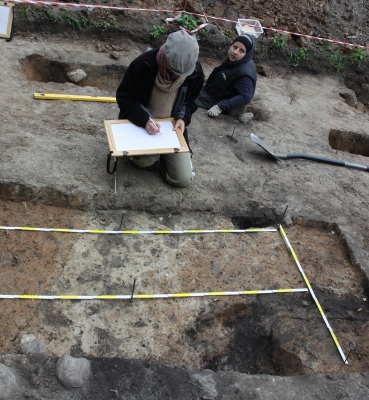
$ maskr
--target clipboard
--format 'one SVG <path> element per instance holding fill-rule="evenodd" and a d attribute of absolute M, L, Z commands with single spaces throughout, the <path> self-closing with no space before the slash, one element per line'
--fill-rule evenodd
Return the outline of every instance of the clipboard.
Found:
<path fill-rule="evenodd" d="M 189 149 L 183 135 L 182 131 L 178 129 L 174 131 L 173 127 L 176 121 L 173 118 L 155 119 L 161 126 L 161 132 L 152 136 L 143 128 L 136 126 L 127 119 L 117 120 L 105 120 L 104 124 L 111 155 L 112 157 L 145 155 L 156 154 L 167 154 L 189 152 Z"/>
<path fill-rule="evenodd" d="M 3 2 L 0 2 L 0 38 L 4 38 L 6 39 L 10 38 L 11 34 L 13 19 L 13 4 L 7 4 Z"/>

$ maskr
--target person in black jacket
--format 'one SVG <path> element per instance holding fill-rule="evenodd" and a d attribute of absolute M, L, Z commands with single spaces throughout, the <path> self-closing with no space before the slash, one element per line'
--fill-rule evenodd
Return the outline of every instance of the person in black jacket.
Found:
<path fill-rule="evenodd" d="M 196 103 L 198 107 L 208 109 L 208 115 L 212 117 L 217 117 L 220 113 L 235 109 L 245 107 L 251 100 L 255 92 L 257 77 L 255 65 L 252 59 L 254 53 L 255 43 L 254 38 L 250 35 L 245 34 L 237 37 L 232 43 L 228 53 L 227 59 L 219 66 L 214 69 L 210 75 L 204 88 Z"/>
<path fill-rule="evenodd" d="M 174 129 L 180 128 L 184 134 L 187 144 L 189 144 L 187 128 L 191 121 L 192 114 L 198 109 L 195 101 L 202 89 L 204 82 L 204 76 L 201 65 L 198 60 L 199 47 L 196 38 L 182 30 L 169 35 L 165 44 L 159 48 L 147 51 L 131 62 L 117 90 L 116 97 L 120 110 L 119 119 L 128 119 L 136 125 L 145 128 L 150 135 L 160 132 L 160 124 L 152 122 L 151 118 L 167 118 L 172 117 L 176 120 Z M 150 166 L 160 158 L 160 168 L 165 167 L 164 175 L 167 182 L 173 185 L 183 187 L 190 184 L 194 175 L 192 168 L 191 155 L 187 153 L 135 157 L 130 158 L 135 164 L 142 168 Z"/>

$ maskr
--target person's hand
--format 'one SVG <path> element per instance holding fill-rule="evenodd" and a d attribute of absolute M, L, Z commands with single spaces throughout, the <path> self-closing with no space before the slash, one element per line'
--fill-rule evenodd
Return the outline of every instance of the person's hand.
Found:
<path fill-rule="evenodd" d="M 152 135 L 156 134 L 160 132 L 160 124 L 156 122 L 155 124 L 149 119 L 146 124 L 146 127 L 145 127 L 148 133 Z"/>
<path fill-rule="evenodd" d="M 223 111 L 217 106 L 219 105 L 214 105 L 213 107 L 208 110 L 208 112 L 207 112 L 210 117 L 216 117 Z"/>
<path fill-rule="evenodd" d="M 178 127 L 182 132 L 183 133 L 184 133 L 185 127 L 185 123 L 182 119 L 178 119 L 175 124 L 173 130 L 176 130 Z"/>

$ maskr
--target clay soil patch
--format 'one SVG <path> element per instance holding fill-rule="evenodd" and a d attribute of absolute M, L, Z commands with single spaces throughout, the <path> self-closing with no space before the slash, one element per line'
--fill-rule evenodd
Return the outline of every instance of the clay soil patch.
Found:
<path fill-rule="evenodd" d="M 64 264 L 72 248 L 73 237 L 65 235 L 58 236 L 48 233 L 41 235 L 33 235 L 28 232 L 15 232 L 4 230 L 0 232 L 0 278 L 2 294 L 28 294 L 48 292 L 51 281 L 57 278 L 62 273 Z M 40 205 L 33 202 L 8 202 L 0 201 L 1 219 L 1 226 L 49 226 L 54 223 L 61 227 L 68 227 L 79 226 L 81 222 L 76 211 L 66 210 L 56 207 Z M 19 352 L 19 332 L 26 330 L 33 318 L 37 317 L 39 301 L 23 301 L 1 300 L 0 309 L 2 332 L 0 343 L 0 351 L 13 352 Z"/>

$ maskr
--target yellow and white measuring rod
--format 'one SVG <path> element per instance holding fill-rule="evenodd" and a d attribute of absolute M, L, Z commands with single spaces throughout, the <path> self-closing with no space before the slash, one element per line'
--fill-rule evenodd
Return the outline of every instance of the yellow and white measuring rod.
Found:
<path fill-rule="evenodd" d="M 27 294 L 17 295 L 10 295 L 0 294 L 0 299 L 24 299 L 47 300 L 119 300 L 142 299 L 178 298 L 200 297 L 215 296 L 224 296 L 247 295 L 272 294 L 279 293 L 287 293 L 306 292 L 309 290 L 305 288 L 287 288 L 285 289 L 255 290 L 234 291 L 230 292 L 225 291 L 213 292 L 176 293 L 170 294 L 150 294 L 120 295 L 31 295 Z"/>
<path fill-rule="evenodd" d="M 282 237 L 288 250 L 291 254 L 297 266 L 314 301 L 318 309 L 329 332 L 335 344 L 344 363 L 348 365 L 347 358 L 343 352 L 343 351 L 333 330 L 330 325 L 326 316 L 315 294 L 307 277 L 304 272 L 300 263 L 292 247 L 282 226 L 283 225 L 279 225 L 279 230 Z"/>
<path fill-rule="evenodd" d="M 194 234 L 217 233 L 244 233 L 267 232 L 277 232 L 277 229 L 273 228 L 260 228 L 238 229 L 228 229 L 206 230 L 197 230 L 193 229 L 187 230 L 123 230 L 113 230 L 91 229 L 84 230 L 63 228 L 42 228 L 22 226 L 20 227 L 0 226 L 0 230 L 28 231 L 54 232 L 73 233 L 80 233 L 103 234 Z"/>
<path fill-rule="evenodd" d="M 77 101 L 98 102 L 102 102 L 115 103 L 117 98 L 113 97 L 106 97 L 77 95 L 61 94 L 56 94 L 38 93 L 34 93 L 34 97 L 35 99 L 44 100 L 66 100 Z"/>

